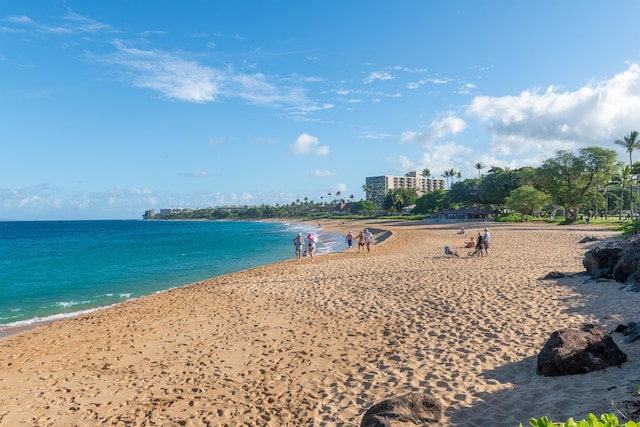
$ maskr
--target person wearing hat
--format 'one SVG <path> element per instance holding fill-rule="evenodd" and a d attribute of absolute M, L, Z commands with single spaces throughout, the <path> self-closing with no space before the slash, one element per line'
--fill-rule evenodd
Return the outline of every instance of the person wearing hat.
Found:
<path fill-rule="evenodd" d="M 313 259 L 313 255 L 316 249 L 316 242 L 315 237 L 313 234 L 309 233 L 307 236 L 308 250 L 308 255 L 309 255 L 311 259 Z"/>
<path fill-rule="evenodd" d="M 350 250 L 353 244 L 354 236 L 351 230 L 350 230 L 346 236 L 345 241 L 348 245 L 348 249 L 346 250 Z"/>
<path fill-rule="evenodd" d="M 483 238 L 484 248 L 485 256 L 489 256 L 489 250 L 490 240 L 491 236 L 490 235 L 489 230 L 486 226 L 484 229 L 484 233 Z"/>
<path fill-rule="evenodd" d="M 298 233 L 298 234 L 293 240 L 296 250 L 296 259 L 300 259 L 302 255 L 302 248 L 304 245 L 304 238 L 303 238 L 301 233 Z"/>

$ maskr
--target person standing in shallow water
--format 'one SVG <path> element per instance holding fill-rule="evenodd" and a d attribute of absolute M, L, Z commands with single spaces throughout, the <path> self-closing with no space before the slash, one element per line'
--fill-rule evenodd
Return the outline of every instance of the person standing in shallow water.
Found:
<path fill-rule="evenodd" d="M 352 247 L 354 238 L 354 236 L 351 230 L 350 230 L 346 236 L 345 241 L 348 245 L 348 249 L 346 250 L 350 251 Z"/>
<path fill-rule="evenodd" d="M 294 246 L 295 244 L 296 254 L 296 259 L 300 259 L 302 256 L 302 248 L 304 245 L 304 239 L 301 233 L 297 233 L 299 234 L 293 239 Z"/>

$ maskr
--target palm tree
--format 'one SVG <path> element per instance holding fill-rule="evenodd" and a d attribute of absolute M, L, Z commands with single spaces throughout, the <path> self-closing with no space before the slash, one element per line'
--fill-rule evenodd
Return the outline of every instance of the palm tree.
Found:
<path fill-rule="evenodd" d="M 331 206 L 332 202 L 332 198 L 331 200 L 332 193 L 330 192 L 328 193 L 329 199 L 329 203 Z"/>
<path fill-rule="evenodd" d="M 451 177 L 452 179 L 452 184 L 453 182 L 453 178 L 458 175 L 457 174 L 456 170 L 453 168 L 450 169 L 444 172 L 443 176 L 447 178 L 447 185 L 449 185 L 449 183 L 448 178 Z M 449 187 L 450 189 L 450 186 Z"/>
<path fill-rule="evenodd" d="M 475 168 L 478 170 L 479 178 L 481 178 L 481 170 L 485 168 L 485 165 L 480 162 L 479 162 L 475 164 Z"/>
<path fill-rule="evenodd" d="M 632 156 L 632 152 L 636 149 L 640 149 L 640 135 L 638 131 L 631 131 L 621 140 L 615 140 L 614 143 L 622 146 L 626 148 L 626 150 L 629 154 L 629 166 L 633 169 Z M 633 197 L 633 187 L 632 189 L 632 199 Z M 636 176 L 636 182 L 637 180 L 637 174 Z M 633 199 L 631 204 L 633 205 Z M 633 209 L 632 205 L 631 209 Z"/>
<path fill-rule="evenodd" d="M 632 131 L 627 134 L 622 140 L 615 140 L 614 142 L 619 145 L 624 146 L 629 154 L 629 166 L 632 167 L 632 152 L 636 149 L 640 148 L 640 135 L 638 131 Z"/>
<path fill-rule="evenodd" d="M 461 171 L 458 171 L 456 174 L 457 179 L 458 177 L 458 182 L 460 182 L 462 176 Z"/>
<path fill-rule="evenodd" d="M 431 172 L 429 168 L 424 168 L 426 169 L 423 169 L 422 173 L 423 177 L 429 178 L 431 176 Z"/>
<path fill-rule="evenodd" d="M 373 185 L 371 184 L 366 184 L 362 186 L 362 188 L 365 193 L 365 199 L 369 200 L 373 198 L 372 194 L 373 192 Z"/>
<path fill-rule="evenodd" d="M 449 177 L 451 176 L 449 170 L 445 170 L 443 174 L 441 175 L 446 178 L 447 182 L 447 187 L 449 187 Z"/>
<path fill-rule="evenodd" d="M 620 185 L 620 208 L 619 213 L 622 217 L 622 212 L 624 205 L 624 191 L 627 183 L 628 183 L 631 172 L 631 168 L 627 165 L 623 165 L 621 164 L 618 175 L 614 177 L 614 182 Z"/>

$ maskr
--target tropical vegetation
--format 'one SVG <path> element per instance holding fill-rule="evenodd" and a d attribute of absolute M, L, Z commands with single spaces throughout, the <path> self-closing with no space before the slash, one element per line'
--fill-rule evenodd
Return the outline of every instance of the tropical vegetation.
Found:
<path fill-rule="evenodd" d="M 441 175 L 446 179 L 446 188 L 419 195 L 415 189 L 396 189 L 383 193 L 384 189 L 380 185 L 376 188 L 370 185 L 362 186 L 368 199 L 355 201 L 353 194 L 346 198 L 338 191 L 320 195 L 320 201 L 313 201 L 307 197 L 282 205 L 220 207 L 188 210 L 165 215 L 155 215 L 161 219 L 202 219 L 300 217 L 340 215 L 375 216 L 382 212 L 401 214 L 407 206 L 412 206 L 413 215 L 430 216 L 446 209 L 469 208 L 481 209 L 498 219 L 523 220 L 536 217 L 543 218 L 563 217 L 572 222 L 580 217 L 621 218 L 637 217 L 640 194 L 640 161 L 633 162 L 632 152 L 640 148 L 640 133 L 631 130 L 623 139 L 614 141 L 616 145 L 623 145 L 629 154 L 629 163 L 618 161 L 615 150 L 598 147 L 586 147 L 577 151 L 559 150 L 553 157 L 546 160 L 538 167 L 527 166 L 516 169 L 494 166 L 488 167 L 479 162 L 474 165 L 478 176 L 462 179 L 461 172 L 450 168 Z M 421 171 L 424 177 L 431 177 L 431 169 Z"/>

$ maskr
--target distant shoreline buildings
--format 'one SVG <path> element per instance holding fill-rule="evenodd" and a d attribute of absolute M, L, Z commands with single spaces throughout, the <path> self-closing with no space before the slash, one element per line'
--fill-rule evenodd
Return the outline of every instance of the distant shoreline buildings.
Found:
<path fill-rule="evenodd" d="M 377 206 L 382 207 L 385 197 L 391 190 L 402 189 L 415 189 L 416 193 L 421 196 L 428 192 L 440 190 L 445 188 L 445 180 L 437 178 L 424 177 L 421 172 L 414 171 L 406 173 L 404 176 L 397 176 L 387 175 L 370 177 L 366 177 L 364 188 L 367 200 L 374 202 Z M 159 213 L 162 215 L 169 215 L 184 212 L 190 212 L 195 209 L 189 208 L 162 208 Z M 143 216 L 144 219 L 153 219 L 156 215 L 156 209 L 146 210 Z M 234 207 L 247 209 L 248 206 Z"/>
<path fill-rule="evenodd" d="M 394 176 L 388 175 L 369 177 L 366 178 L 364 187 L 366 195 L 366 199 L 375 202 L 378 206 L 382 206 L 385 197 L 391 190 L 400 189 L 415 189 L 419 197 L 428 192 L 439 190 L 445 188 L 445 180 L 437 178 L 424 177 L 421 172 L 413 171 L 401 176 Z"/>

